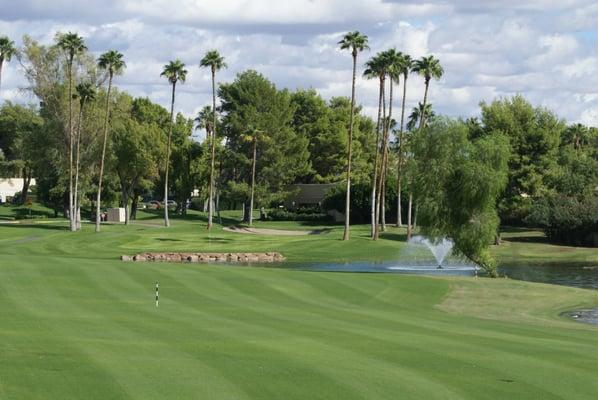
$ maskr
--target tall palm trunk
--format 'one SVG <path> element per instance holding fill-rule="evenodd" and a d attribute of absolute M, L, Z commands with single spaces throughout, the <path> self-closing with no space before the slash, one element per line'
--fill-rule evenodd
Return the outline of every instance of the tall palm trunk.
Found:
<path fill-rule="evenodd" d="M 384 212 L 384 207 L 380 206 L 384 199 L 383 194 L 384 186 L 384 182 L 386 174 L 386 168 L 388 153 L 388 144 L 390 125 L 390 121 L 392 117 L 393 87 L 393 80 L 391 75 L 389 82 L 390 87 L 389 90 L 389 112 L 387 117 L 385 117 L 383 126 L 384 132 L 382 141 L 380 171 L 377 184 L 378 185 L 377 192 L 375 223 L 375 227 L 373 240 L 378 240 L 380 229 L 380 211 Z"/>
<path fill-rule="evenodd" d="M 409 195 L 408 210 L 407 232 L 407 240 L 411 239 L 412 235 L 412 210 L 413 198 L 412 189 L 411 187 Z"/>
<path fill-rule="evenodd" d="M 163 206 L 164 208 L 164 212 L 165 226 L 168 227 L 170 226 L 168 211 L 168 186 L 170 154 L 171 146 L 172 135 L 174 122 L 174 110 L 175 96 L 176 80 L 172 84 L 172 95 L 171 100 L 170 121 L 170 125 L 167 144 L 167 152 L 165 172 L 164 198 Z"/>
<path fill-rule="evenodd" d="M 423 102 L 423 106 L 420 118 L 419 125 L 419 131 L 424 127 L 426 116 L 425 114 L 426 110 L 428 91 L 429 87 L 430 79 L 426 77 L 425 82 L 425 89 Z M 413 205 L 413 196 L 412 194 L 413 190 L 412 186 L 409 201 L 409 209 L 408 211 L 409 217 L 407 235 L 407 239 L 410 239 L 413 233 L 415 226 L 411 224 L 411 214 L 413 213 L 412 209 Z"/>
<path fill-rule="evenodd" d="M 72 53 L 69 57 L 68 67 L 69 83 L 69 89 L 68 93 L 69 101 L 69 110 L 68 133 L 68 146 L 69 168 L 69 225 L 72 232 L 76 230 L 74 213 L 73 188 L 73 140 L 72 117 L 73 110 L 72 85 L 72 67 L 74 55 Z"/>
<path fill-rule="evenodd" d="M 256 166 L 257 144 L 257 138 L 254 138 L 253 153 L 252 175 L 251 186 L 250 196 L 249 215 L 249 226 L 252 226 L 253 215 L 254 201 L 255 178 Z"/>
<path fill-rule="evenodd" d="M 109 80 L 105 108 L 103 140 L 101 159 L 98 183 L 98 188 L 96 202 L 96 212 L 95 231 L 98 232 L 100 231 L 100 226 L 101 218 L 100 214 L 101 210 L 101 199 L 102 183 L 104 170 L 105 158 L 107 143 L 108 126 L 109 116 L 109 105 L 111 90 L 113 75 L 111 70 L 109 74 Z"/>
<path fill-rule="evenodd" d="M 209 189 L 208 212 L 208 222 L 207 229 L 210 230 L 213 224 L 213 203 L 214 181 L 215 148 L 216 128 L 216 112 L 215 105 L 216 101 L 215 88 L 215 68 L 213 65 L 211 70 L 212 76 L 212 84 L 213 110 L 212 108 L 213 116 L 213 124 L 211 138 L 211 152 L 210 175 Z"/>
<path fill-rule="evenodd" d="M 421 129 L 424 125 L 426 117 L 425 113 L 426 111 L 427 99 L 429 86 L 430 80 L 431 79 L 427 78 L 425 80 L 425 89 L 423 102 L 423 106 L 420 118 L 419 129 Z"/>
<path fill-rule="evenodd" d="M 1 89 L 2 75 L 2 71 L 4 59 L 3 57 L 0 57 L 0 91 Z"/>
<path fill-rule="evenodd" d="M 348 151 L 347 168 L 346 196 L 345 213 L 345 222 L 343 240 L 350 240 L 350 200 L 351 178 L 352 149 L 353 131 L 354 108 L 355 104 L 355 93 L 356 71 L 357 52 L 355 48 L 352 53 L 353 61 L 352 83 L 351 106 L 350 114 L 349 133 Z"/>
<path fill-rule="evenodd" d="M 380 135 L 381 122 L 383 119 L 382 113 L 384 101 L 384 83 L 385 77 L 380 75 L 379 82 L 379 94 L 378 115 L 376 129 L 375 154 L 374 163 L 374 167 L 372 183 L 371 198 L 371 233 L 372 239 L 374 235 L 375 223 L 376 190 L 377 174 L 378 162 L 378 158 Z"/>
<path fill-rule="evenodd" d="M 404 140 L 404 126 L 405 104 L 406 100 L 407 80 L 407 74 L 404 74 L 403 91 L 401 115 L 401 123 L 400 130 L 398 155 L 397 178 L 397 221 L 396 226 L 401 228 L 402 224 L 402 218 L 401 195 L 402 172 L 403 158 L 403 154 L 404 150 L 403 146 Z"/>
<path fill-rule="evenodd" d="M 77 231 L 81 228 L 80 223 L 80 212 L 79 189 L 79 181 L 80 159 L 80 149 L 81 129 L 84 111 L 85 101 L 83 100 L 80 107 L 77 126 L 75 152 L 76 152 L 75 161 L 75 172 L 74 195 L 74 207 L 75 227 Z"/>

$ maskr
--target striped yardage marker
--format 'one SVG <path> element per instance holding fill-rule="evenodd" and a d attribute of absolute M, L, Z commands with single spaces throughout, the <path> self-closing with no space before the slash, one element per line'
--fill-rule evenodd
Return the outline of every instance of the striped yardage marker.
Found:
<path fill-rule="evenodd" d="M 155 303 L 156 307 L 159 307 L 159 284 L 160 283 L 156 282 L 155 291 Z"/>

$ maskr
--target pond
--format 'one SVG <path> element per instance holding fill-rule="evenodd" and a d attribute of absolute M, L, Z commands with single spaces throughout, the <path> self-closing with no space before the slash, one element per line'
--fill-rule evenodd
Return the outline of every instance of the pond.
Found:
<path fill-rule="evenodd" d="M 598 266 L 588 265 L 560 265 L 528 266 L 522 265 L 520 266 L 502 266 L 498 269 L 500 274 L 505 275 L 513 279 L 543 283 L 555 284 L 583 288 L 594 289 L 598 289 Z"/>
<path fill-rule="evenodd" d="M 434 262 L 429 261 L 404 263 L 394 262 L 370 262 L 322 263 L 315 262 L 307 263 L 287 263 L 272 265 L 276 267 L 312 271 L 341 272 L 384 273 L 399 273 L 433 275 L 451 275 L 474 276 L 477 270 L 472 264 L 457 260 L 444 261 L 442 270 Z M 502 266 L 498 268 L 499 274 L 514 279 L 526 281 L 561 285 L 598 290 L 598 266 L 586 265 L 546 265 L 542 266 L 523 265 L 519 266 Z M 479 269 L 478 274 L 483 275 Z"/>

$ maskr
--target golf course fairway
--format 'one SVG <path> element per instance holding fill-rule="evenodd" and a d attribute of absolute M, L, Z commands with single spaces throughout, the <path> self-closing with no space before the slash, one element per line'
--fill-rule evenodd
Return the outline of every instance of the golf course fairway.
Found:
<path fill-rule="evenodd" d="M 28 227 L 0 226 L 0 399 L 417 399 L 596 399 L 598 391 L 598 327 L 574 322 L 558 315 L 565 310 L 598 305 L 598 292 L 502 279 L 468 278 L 436 278 L 390 274 L 326 273 L 237 266 L 120 262 L 116 256 L 124 246 L 150 250 L 178 244 L 177 234 L 183 239 L 199 228 L 191 224 L 167 231 L 159 228 L 109 227 L 96 236 L 87 225 L 79 235 L 42 225 Z M 154 283 L 160 283 L 160 305 L 154 306 Z M 151 237 L 172 238 L 172 242 L 156 240 L 156 246 L 143 245 Z M 238 235 L 241 240 L 267 240 L 248 235 Z M 328 240 L 288 237 L 287 244 L 300 240 Z M 200 245 L 206 233 L 197 234 Z"/>

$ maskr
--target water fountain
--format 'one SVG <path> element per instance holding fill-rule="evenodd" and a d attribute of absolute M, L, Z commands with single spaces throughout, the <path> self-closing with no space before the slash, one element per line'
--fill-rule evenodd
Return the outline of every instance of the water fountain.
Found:
<path fill-rule="evenodd" d="M 401 250 L 399 263 L 386 268 L 398 272 L 409 273 L 442 274 L 472 275 L 477 273 L 478 267 L 467 260 L 458 257 L 451 253 L 454 245 L 453 241 L 447 238 L 432 239 L 422 236 L 413 236 Z"/>
<path fill-rule="evenodd" d="M 451 252 L 453 247 L 453 243 L 450 239 L 444 238 L 440 240 L 434 242 L 427 238 L 423 236 L 414 236 L 407 242 L 413 244 L 418 244 L 426 246 L 430 251 L 436 260 L 438 266 L 437 269 L 443 269 L 442 264 L 447 255 Z"/>

